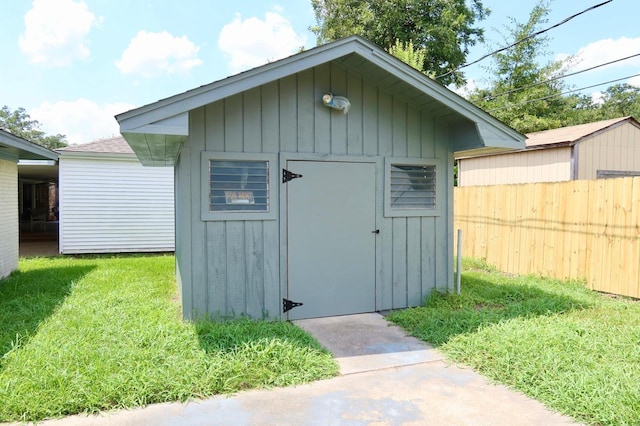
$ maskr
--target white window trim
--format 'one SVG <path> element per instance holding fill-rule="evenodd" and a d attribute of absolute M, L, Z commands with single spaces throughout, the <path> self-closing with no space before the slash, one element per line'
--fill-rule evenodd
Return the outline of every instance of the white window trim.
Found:
<path fill-rule="evenodd" d="M 414 158 L 403 158 L 385 157 L 384 193 L 384 217 L 393 217 L 440 216 L 441 212 L 440 209 L 442 204 L 446 202 L 445 197 L 441 189 L 444 181 L 446 171 L 444 169 L 440 161 L 436 159 Z M 406 166 L 435 166 L 436 174 L 436 208 L 407 209 L 391 209 L 391 165 Z"/>
<path fill-rule="evenodd" d="M 207 151 L 203 151 L 201 155 L 201 219 L 204 221 L 224 221 L 247 220 L 277 220 L 278 199 L 277 195 L 278 187 L 278 179 L 279 171 L 277 154 L 241 153 L 224 153 Z M 269 187 L 269 209 L 265 212 L 244 212 L 240 211 L 236 212 L 224 211 L 217 212 L 209 210 L 209 198 L 210 188 L 209 165 L 210 160 L 245 161 L 267 161 L 269 169 L 268 183 Z"/>

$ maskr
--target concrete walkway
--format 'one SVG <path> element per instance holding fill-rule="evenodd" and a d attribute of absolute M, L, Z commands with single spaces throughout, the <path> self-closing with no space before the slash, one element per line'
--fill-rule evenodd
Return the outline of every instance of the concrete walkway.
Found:
<path fill-rule="evenodd" d="M 124 425 L 424 425 L 561 425 L 574 424 L 571 419 L 546 410 L 543 405 L 503 386 L 493 385 L 472 370 L 447 364 L 440 353 L 416 339 L 406 336 L 402 330 L 390 324 L 379 314 L 356 315 L 296 321 L 297 325 L 309 331 L 334 354 L 341 368 L 341 375 L 335 378 L 295 387 L 242 392 L 231 397 L 219 396 L 201 402 L 159 404 L 140 409 L 108 413 L 97 416 L 73 416 L 58 420 L 39 423 L 47 426 Z"/>

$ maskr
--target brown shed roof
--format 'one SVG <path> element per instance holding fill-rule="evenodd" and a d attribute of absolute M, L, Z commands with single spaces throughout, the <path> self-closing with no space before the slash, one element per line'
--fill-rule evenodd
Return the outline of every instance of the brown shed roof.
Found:
<path fill-rule="evenodd" d="M 585 137 L 589 136 L 613 126 L 619 123 L 629 121 L 634 123 L 640 127 L 640 124 L 632 117 L 623 117 L 590 123 L 572 126 L 526 134 L 527 138 L 526 143 L 526 148 L 541 147 L 545 145 L 569 144 L 573 144 Z"/>
<path fill-rule="evenodd" d="M 66 152 L 77 152 L 94 153 L 117 154 L 133 154 L 134 152 L 126 141 L 122 136 L 119 136 L 110 138 L 98 140 L 84 144 L 73 145 L 58 149 L 55 151 Z"/>

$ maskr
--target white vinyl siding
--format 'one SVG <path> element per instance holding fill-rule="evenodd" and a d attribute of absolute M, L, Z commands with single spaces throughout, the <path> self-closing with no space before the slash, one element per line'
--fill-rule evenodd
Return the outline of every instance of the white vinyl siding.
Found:
<path fill-rule="evenodd" d="M 19 239 L 18 231 L 19 223 L 18 219 L 17 172 L 17 163 L 0 159 L 0 263 L 0 279 L 6 276 L 18 267 L 19 248 L 18 237 Z"/>
<path fill-rule="evenodd" d="M 172 167 L 143 167 L 137 159 L 127 156 L 121 158 L 70 158 L 62 156 L 60 160 L 59 178 L 60 186 L 60 250 L 63 254 L 86 253 L 149 252 L 174 251 L 174 196 Z"/>

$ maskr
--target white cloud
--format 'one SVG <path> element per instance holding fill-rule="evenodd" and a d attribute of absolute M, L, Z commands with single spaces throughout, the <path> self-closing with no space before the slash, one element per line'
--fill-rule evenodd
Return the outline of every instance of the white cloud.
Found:
<path fill-rule="evenodd" d="M 288 20 L 276 12 L 267 12 L 263 21 L 255 16 L 243 20 L 239 14 L 228 24 L 223 27 L 219 35 L 218 45 L 221 51 L 230 56 L 230 67 L 233 72 L 238 72 L 267 63 L 269 61 L 277 60 L 297 52 L 306 42 L 306 36 L 297 34 Z"/>
<path fill-rule="evenodd" d="M 640 76 L 636 76 L 636 77 L 630 79 L 627 83 L 633 86 L 640 88 Z"/>
<path fill-rule="evenodd" d="M 604 93 L 600 91 L 596 91 L 596 92 L 591 93 L 591 100 L 594 105 L 603 105 L 604 103 Z"/>
<path fill-rule="evenodd" d="M 96 21 L 95 15 L 89 11 L 84 1 L 77 2 L 70 0 L 34 0 L 32 8 L 26 14 L 24 18 L 25 24 L 25 30 L 19 37 L 18 43 L 20 48 L 30 59 L 31 63 L 49 66 L 68 66 L 76 59 L 85 59 L 91 54 L 86 44 L 86 37 Z"/>
<path fill-rule="evenodd" d="M 113 116 L 134 108 L 132 104 L 118 103 L 99 105 L 87 99 L 79 99 L 74 101 L 61 101 L 54 103 L 45 102 L 29 111 L 30 116 L 41 124 L 41 130 L 48 134 L 63 134 L 67 136 L 67 141 L 71 144 L 78 144 L 90 142 L 102 138 L 114 136 L 119 134 L 119 126 Z"/>
<path fill-rule="evenodd" d="M 464 85 L 458 88 L 453 85 L 449 86 L 449 89 L 465 99 L 469 99 L 470 95 L 479 88 L 477 82 L 473 79 L 469 77 Z"/>
<path fill-rule="evenodd" d="M 132 74 L 147 77 L 157 76 L 163 74 L 184 74 L 203 62 L 197 57 L 199 48 L 185 36 L 176 37 L 165 31 L 158 33 L 139 31 L 124 51 L 120 60 L 114 63 L 123 74 Z"/>
<path fill-rule="evenodd" d="M 577 68 L 584 69 L 626 57 L 633 53 L 637 53 L 637 49 L 640 44 L 640 38 L 632 38 L 622 37 L 618 39 L 604 39 L 591 43 L 580 49 L 576 55 L 575 62 Z M 619 62 L 609 65 L 603 69 L 616 66 L 640 66 L 640 57 L 636 57 L 631 59 Z M 557 58 L 567 57 L 567 54 L 559 54 Z"/>

